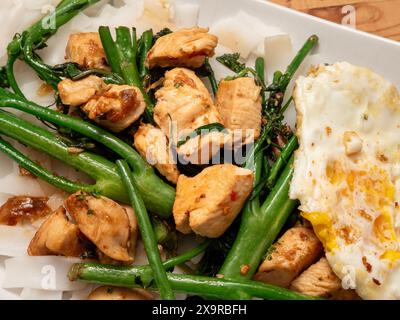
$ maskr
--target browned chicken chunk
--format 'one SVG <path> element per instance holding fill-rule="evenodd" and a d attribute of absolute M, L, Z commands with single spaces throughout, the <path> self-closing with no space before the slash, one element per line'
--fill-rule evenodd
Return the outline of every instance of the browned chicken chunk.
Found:
<path fill-rule="evenodd" d="M 179 172 L 176 163 L 174 163 L 171 153 L 168 147 L 168 142 L 166 136 L 160 129 L 155 127 L 150 124 L 141 124 L 134 137 L 134 146 L 146 161 L 153 166 L 172 183 L 176 184 L 179 176 Z"/>
<path fill-rule="evenodd" d="M 286 231 L 282 237 L 273 245 L 270 251 L 254 277 L 255 280 L 283 287 L 288 287 L 292 281 L 294 279 L 306 268 L 319 258 L 321 255 L 323 250 L 322 245 L 312 230 L 304 227 L 295 227 Z"/>
<path fill-rule="evenodd" d="M 131 231 L 130 220 L 125 209 L 117 203 L 112 200 L 105 197 L 96 197 L 84 192 L 77 192 L 65 200 L 65 206 L 68 211 L 76 221 L 81 232 L 96 245 L 99 250 L 109 257 L 115 260 L 125 262 L 132 262 L 133 258 L 129 253 L 131 242 Z"/>
<path fill-rule="evenodd" d="M 186 133 L 190 133 L 195 129 L 205 125 L 218 122 L 223 122 L 213 103 L 211 96 L 204 84 L 196 75 L 193 71 L 183 68 L 176 68 L 165 73 L 164 87 L 156 92 L 157 103 L 154 110 L 154 120 L 167 136 L 169 139 L 170 131 L 170 125 L 173 125 L 174 132 L 176 130 L 179 137 Z"/>
<path fill-rule="evenodd" d="M 89 295 L 87 299 L 90 300 L 153 300 L 154 296 L 149 292 L 143 289 L 134 289 L 118 287 L 110 286 L 101 286 L 92 291 Z"/>
<path fill-rule="evenodd" d="M 167 35 L 163 36 L 158 39 L 153 47 L 149 52 L 146 60 L 146 64 L 150 69 L 157 66 L 164 67 L 181 67 L 198 68 L 203 65 L 206 57 L 210 57 L 214 55 L 214 50 L 217 45 L 218 41 L 217 37 L 208 33 L 208 29 L 195 27 L 188 29 L 182 29 Z"/>
<path fill-rule="evenodd" d="M 186 234 L 192 231 L 199 235 L 211 238 L 215 238 L 221 236 L 231 224 L 242 208 L 253 187 L 253 172 L 230 164 L 222 164 L 209 167 L 205 169 L 199 174 L 192 178 L 180 174 L 177 185 L 177 193 L 173 209 L 173 213 L 177 229 L 181 232 Z"/>
<path fill-rule="evenodd" d="M 78 226 L 69 221 L 64 208 L 61 207 L 50 215 L 42 224 L 31 241 L 28 248 L 28 254 L 32 256 L 55 255 L 59 255 L 77 257 L 84 253 L 85 249 Z"/>
<path fill-rule="evenodd" d="M 66 51 L 66 59 L 70 61 L 78 64 L 85 68 L 89 68 L 91 69 L 96 68 L 103 69 L 107 69 L 107 62 L 106 57 L 101 41 L 99 34 L 96 32 L 84 32 L 80 33 L 75 33 L 70 35 L 69 40 L 67 44 Z"/>
<path fill-rule="evenodd" d="M 176 143 L 199 127 L 214 123 L 222 123 L 222 119 L 214 105 L 210 94 L 202 82 L 193 71 L 183 68 L 175 68 L 165 74 L 164 86 L 156 92 L 157 103 L 154 112 L 154 120 L 170 140 L 170 134 L 173 133 L 173 142 Z M 178 153 L 183 155 L 186 159 L 194 159 L 193 163 L 203 163 L 198 155 L 205 154 L 209 155 L 205 160 L 206 163 L 214 154 L 209 152 L 211 145 L 216 148 L 214 153 L 222 147 L 226 138 L 225 134 L 218 132 L 207 138 L 196 137 L 178 148 Z"/>
<path fill-rule="evenodd" d="M 143 96 L 139 89 L 135 87 L 126 85 L 109 85 L 106 90 L 103 91 L 89 100 L 81 109 L 93 120 L 102 126 L 114 132 L 120 132 L 128 127 L 137 120 L 143 113 L 146 107 Z"/>
<path fill-rule="evenodd" d="M 254 140 L 259 137 L 261 129 L 261 97 L 260 92 L 261 88 L 257 86 L 253 78 L 245 77 L 244 77 L 229 81 L 223 80 L 220 82 L 216 97 L 216 105 L 219 112 L 222 117 L 225 127 L 232 130 L 242 129 L 243 130 L 250 129 L 254 130 Z M 242 136 L 245 136 L 244 131 Z"/>
<path fill-rule="evenodd" d="M 103 80 L 99 77 L 91 75 L 83 79 L 77 81 L 73 81 L 69 79 L 65 79 L 61 81 L 58 85 L 59 95 L 63 103 L 63 104 L 75 107 L 82 105 L 86 103 L 97 94 L 105 89 L 106 85 Z"/>
<path fill-rule="evenodd" d="M 324 256 L 316 263 L 312 265 L 306 270 L 297 277 L 291 284 L 290 289 L 307 295 L 323 297 L 327 298 L 332 296 L 336 292 L 342 288 L 341 281 L 335 274 L 332 270 L 326 258 Z"/>

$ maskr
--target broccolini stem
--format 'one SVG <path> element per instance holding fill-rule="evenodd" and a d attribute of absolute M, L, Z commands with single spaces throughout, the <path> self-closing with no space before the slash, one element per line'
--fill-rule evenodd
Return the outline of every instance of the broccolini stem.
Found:
<path fill-rule="evenodd" d="M 300 294 L 290 290 L 270 285 L 255 281 L 241 279 L 235 280 L 229 279 L 167 273 L 167 277 L 172 287 L 176 291 L 185 292 L 191 294 L 203 296 L 214 299 L 227 299 L 232 300 L 247 299 L 250 297 L 257 297 L 265 299 L 280 300 L 316 300 L 317 298 Z M 151 282 L 149 275 L 149 266 L 121 266 L 105 265 L 90 263 L 84 263 L 82 264 L 74 264 L 69 273 L 69 277 L 71 281 L 78 280 L 93 283 L 135 288 L 140 287 L 144 288 L 144 284 Z M 156 289 L 152 285 L 149 289 Z"/>
<path fill-rule="evenodd" d="M 264 254 L 276 238 L 286 220 L 289 215 L 297 205 L 297 201 L 289 199 L 288 192 L 293 170 L 292 166 L 293 158 L 291 158 L 281 175 L 276 184 L 259 210 L 245 210 L 242 215 L 241 226 L 238 234 L 233 246 L 228 255 L 219 273 L 223 274 L 225 278 L 232 279 L 251 279 L 255 272 Z M 247 273 L 241 272 L 243 266 L 246 266 Z"/>
<path fill-rule="evenodd" d="M 149 70 L 146 66 L 146 60 L 148 52 L 149 52 L 153 45 L 153 30 L 151 29 L 144 32 L 143 33 L 141 39 L 142 43 L 139 54 L 139 74 L 142 80 L 146 80 L 146 78 L 149 74 Z"/>
<path fill-rule="evenodd" d="M 68 151 L 68 147 L 55 135 L 44 129 L 34 125 L 27 121 L 21 119 L 10 113 L 0 110 L 0 133 L 16 140 L 39 151 L 47 154 L 55 158 L 68 164 L 74 168 L 87 174 L 97 182 L 94 186 L 85 186 L 80 184 L 72 183 L 51 177 L 48 172 L 22 155 L 8 144 L 3 143 L 1 150 L 7 154 L 32 173 L 54 185 L 68 192 L 75 192 L 81 190 L 98 193 L 118 201 L 128 203 L 128 197 L 125 191 L 121 180 L 117 172 L 115 164 L 98 155 L 87 152 L 83 152 L 78 154 L 72 154 Z"/>
<path fill-rule="evenodd" d="M 218 88 L 218 83 L 215 77 L 215 74 L 209 62 L 209 58 L 207 57 L 206 56 L 205 62 L 205 66 L 209 73 L 210 73 L 208 77 L 212 90 L 214 96 L 216 95 Z"/>
<path fill-rule="evenodd" d="M 59 125 L 59 126 L 68 128 L 94 140 L 109 148 L 122 157 L 126 159 L 133 169 L 133 174 L 148 209 L 153 212 L 163 217 L 170 217 L 175 196 L 175 192 L 173 188 L 162 181 L 155 173 L 153 168 L 149 166 L 135 150 L 127 144 L 105 130 L 94 125 L 77 118 L 72 117 L 50 109 L 42 107 L 31 102 L 25 100 L 12 93 L 0 88 L 0 107 L 8 107 L 18 109 L 38 117 L 42 120 Z"/>
<path fill-rule="evenodd" d="M 161 299 L 173 300 L 175 297 L 163 266 L 162 263 L 154 231 L 152 227 L 151 222 L 144 203 L 139 193 L 138 189 L 134 180 L 127 162 L 123 160 L 118 160 L 117 164 L 122 181 L 123 181 L 131 202 L 131 204 L 137 217 L 141 236 L 149 262 L 149 263 L 154 275 L 155 282 L 160 291 Z"/>
<path fill-rule="evenodd" d="M 255 69 L 259 79 L 264 83 L 265 83 L 265 62 L 264 58 L 260 57 L 259 56 L 256 60 L 255 65 Z M 263 88 L 261 91 L 262 102 L 262 106 L 263 110 L 266 106 L 266 102 L 265 91 Z"/>
<path fill-rule="evenodd" d="M 297 136 L 293 135 L 283 149 L 279 158 L 276 160 L 271 169 L 269 175 L 267 179 L 267 185 L 271 190 L 275 184 L 276 180 L 278 177 L 280 172 L 292 155 L 294 151 L 298 148 L 298 143 Z"/>
<path fill-rule="evenodd" d="M 56 176 L 49 171 L 39 165 L 35 162 L 31 160 L 15 148 L 9 143 L 0 138 L 0 151 L 6 154 L 15 161 L 22 167 L 34 175 L 56 187 L 65 191 L 69 193 L 73 193 L 79 190 L 82 190 L 91 193 L 95 192 L 95 186 L 89 185 L 73 182 L 65 178 L 58 176 Z"/>
<path fill-rule="evenodd" d="M 132 29 L 132 36 L 130 30 L 126 27 L 118 27 L 116 30 L 117 37 L 115 42 L 113 39 L 109 27 L 103 26 L 99 28 L 99 32 L 102 43 L 104 49 L 109 63 L 112 69 L 112 71 L 120 75 L 124 78 L 126 84 L 134 86 L 140 89 L 141 92 L 146 103 L 145 117 L 148 122 L 153 122 L 152 114 L 153 114 L 154 105 L 144 88 L 139 73 L 137 63 L 137 47 L 136 30 Z"/>

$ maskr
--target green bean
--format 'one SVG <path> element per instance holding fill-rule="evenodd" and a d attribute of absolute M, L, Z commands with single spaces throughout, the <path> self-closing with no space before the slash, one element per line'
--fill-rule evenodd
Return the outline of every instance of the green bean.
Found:
<path fill-rule="evenodd" d="M 131 172 L 127 162 L 123 160 L 118 160 L 117 164 L 119 171 L 121 177 L 127 190 L 131 203 L 137 218 L 141 236 L 149 262 L 149 263 L 154 275 L 155 282 L 160 292 L 161 298 L 171 300 L 175 298 L 162 263 L 154 231 L 151 224 L 150 218 L 147 212 L 145 205 L 131 174 Z"/>

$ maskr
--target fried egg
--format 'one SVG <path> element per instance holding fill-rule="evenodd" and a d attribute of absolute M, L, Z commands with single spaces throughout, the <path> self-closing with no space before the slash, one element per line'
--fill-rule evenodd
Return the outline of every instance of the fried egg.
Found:
<path fill-rule="evenodd" d="M 368 69 L 352 65 L 346 62 L 341 62 L 333 65 L 321 65 L 312 69 L 307 77 L 301 77 L 297 80 L 294 95 L 297 114 L 297 134 L 300 146 L 295 155 L 294 174 L 291 184 L 290 193 L 291 198 L 300 200 L 302 216 L 312 223 L 315 232 L 323 244 L 329 264 L 341 280 L 344 288 L 354 288 L 363 299 L 400 299 L 400 208 L 400 99 L 397 89 L 386 80 Z"/>

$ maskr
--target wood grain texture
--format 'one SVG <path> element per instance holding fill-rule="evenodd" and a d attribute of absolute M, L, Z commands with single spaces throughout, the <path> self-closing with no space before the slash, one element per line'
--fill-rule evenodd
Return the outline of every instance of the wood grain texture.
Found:
<path fill-rule="evenodd" d="M 338 23 L 341 23 L 344 16 L 341 9 L 346 5 L 352 5 L 356 11 L 356 25 L 357 29 L 372 33 L 395 40 L 400 41 L 400 0 L 314 0 L 270 0 L 273 2 L 322 18 Z"/>

